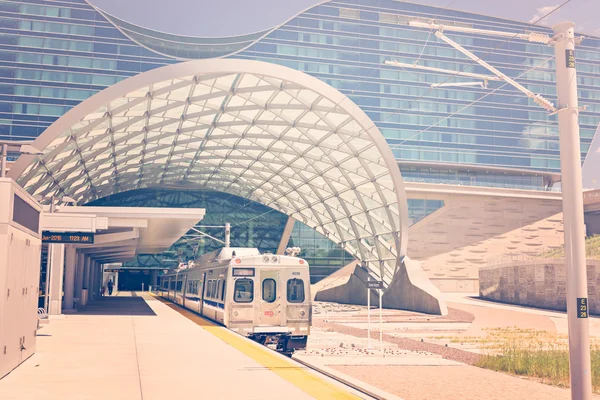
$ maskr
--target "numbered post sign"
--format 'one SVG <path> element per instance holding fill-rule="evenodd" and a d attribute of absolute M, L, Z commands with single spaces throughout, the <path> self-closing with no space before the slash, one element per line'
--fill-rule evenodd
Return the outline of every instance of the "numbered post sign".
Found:
<path fill-rule="evenodd" d="M 574 50 L 570 49 L 567 49 L 566 52 L 566 67 L 569 68 L 575 68 L 575 57 Z"/>
<path fill-rule="evenodd" d="M 577 298 L 577 317 L 580 318 L 588 318 L 588 299 L 586 298 Z"/>

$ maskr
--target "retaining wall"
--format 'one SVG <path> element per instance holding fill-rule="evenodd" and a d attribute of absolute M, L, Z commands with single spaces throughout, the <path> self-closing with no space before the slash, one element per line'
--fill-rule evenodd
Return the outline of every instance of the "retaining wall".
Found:
<path fill-rule="evenodd" d="M 519 260 L 481 268 L 479 274 L 480 296 L 485 299 L 520 305 L 530 306 L 562 311 L 566 311 L 566 273 L 564 259 L 543 259 L 539 260 Z M 600 314 L 600 260 L 587 260 L 588 295 L 589 313 Z"/>

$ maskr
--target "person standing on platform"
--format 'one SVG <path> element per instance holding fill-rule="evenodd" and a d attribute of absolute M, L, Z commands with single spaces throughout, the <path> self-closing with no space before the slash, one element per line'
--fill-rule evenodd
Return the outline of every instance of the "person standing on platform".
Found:
<path fill-rule="evenodd" d="M 112 295 L 114 284 L 112 281 L 112 279 L 110 279 L 107 285 L 108 286 L 108 290 L 109 296 Z"/>

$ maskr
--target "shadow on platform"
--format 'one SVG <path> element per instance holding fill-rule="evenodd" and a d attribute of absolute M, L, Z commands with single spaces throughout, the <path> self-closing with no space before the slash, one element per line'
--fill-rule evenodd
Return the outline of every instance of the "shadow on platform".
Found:
<path fill-rule="evenodd" d="M 157 316 L 142 297 L 138 297 L 132 292 L 131 297 L 119 296 L 110 296 L 100 297 L 78 311 L 77 314 L 82 315 L 121 315 L 125 316 L 129 315 L 140 316 Z"/>

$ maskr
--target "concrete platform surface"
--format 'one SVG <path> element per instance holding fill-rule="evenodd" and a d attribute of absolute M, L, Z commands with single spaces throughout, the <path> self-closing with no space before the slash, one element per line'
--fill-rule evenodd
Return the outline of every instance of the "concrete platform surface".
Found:
<path fill-rule="evenodd" d="M 120 296 L 98 299 L 81 312 L 55 319 L 38 331 L 38 349 L 35 355 L 0 381 L 0 399 L 5 400 L 45 399 L 50 400 L 132 400 L 137 399 L 148 400 L 184 397 L 202 399 L 351 399 L 370 398 L 340 384 L 221 327 L 195 321 L 193 316 L 184 317 L 176 308 L 146 294 L 139 296 Z"/>

